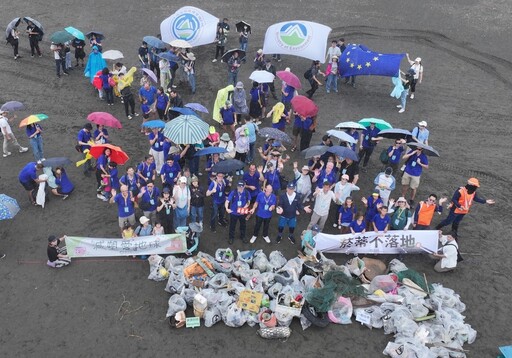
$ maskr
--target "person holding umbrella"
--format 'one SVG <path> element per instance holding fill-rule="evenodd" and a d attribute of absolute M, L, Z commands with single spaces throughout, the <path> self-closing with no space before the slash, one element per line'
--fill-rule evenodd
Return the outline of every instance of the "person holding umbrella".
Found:
<path fill-rule="evenodd" d="M 271 73 L 275 76 L 276 76 L 276 69 L 274 65 L 272 63 L 271 59 L 266 59 L 265 62 L 263 69 L 264 70 Z M 270 87 L 269 88 L 274 100 L 278 100 L 276 94 L 274 82 L 273 81 L 269 83 L 266 84 Z"/>
<path fill-rule="evenodd" d="M 26 33 L 28 34 L 30 47 L 31 51 L 31 57 L 34 57 L 36 50 L 39 57 L 43 57 L 39 47 L 39 43 L 41 35 L 40 30 L 38 27 L 33 24 L 33 22 L 29 21 L 28 20 L 28 25 L 26 29 Z"/>
<path fill-rule="evenodd" d="M 14 146 L 18 147 L 19 153 L 23 153 L 28 151 L 28 148 L 21 146 L 18 142 L 12 131 L 11 127 L 9 123 L 10 119 L 7 116 L 9 112 L 0 110 L 0 129 L 4 137 L 3 142 L 3 157 L 6 157 L 12 154 L 8 150 L 8 145 L 12 143 Z M 15 116 L 12 117 L 15 118 Z"/>
<path fill-rule="evenodd" d="M 20 33 L 17 27 L 17 25 L 15 25 L 11 30 L 7 38 L 7 42 L 10 43 L 13 48 L 14 54 L 14 59 L 17 60 L 18 58 L 22 58 L 23 57 L 18 54 L 19 42 L 19 37 Z"/>
<path fill-rule="evenodd" d="M 375 122 L 370 122 L 370 125 L 364 129 L 360 136 L 360 144 L 359 157 L 360 161 L 363 161 L 363 165 L 362 168 L 365 169 L 373 152 L 375 147 L 380 139 L 383 139 L 378 136 L 380 130 L 376 126 Z"/>
<path fill-rule="evenodd" d="M 245 181 L 238 181 L 237 188 L 230 193 L 225 202 L 225 210 L 230 215 L 229 236 L 229 244 L 233 244 L 235 235 L 235 230 L 238 221 L 240 224 L 240 238 L 243 243 L 247 243 L 246 236 L 246 216 L 249 211 L 248 209 L 250 204 L 251 198 L 250 194 L 245 188 Z"/>
<path fill-rule="evenodd" d="M 41 133 L 43 132 L 43 130 L 39 123 L 34 123 L 26 126 L 26 134 L 29 139 L 30 144 L 32 148 L 34 157 L 37 162 L 40 162 L 44 160 L 43 147 L 43 141 Z"/>
<path fill-rule="evenodd" d="M 427 156 L 423 152 L 423 148 L 418 147 L 414 150 L 411 150 L 403 156 L 403 159 L 406 160 L 404 173 L 402 177 L 402 197 L 406 197 L 409 188 L 412 190 L 411 198 L 408 204 L 413 205 L 416 193 L 420 183 L 420 177 L 422 173 L 423 169 L 429 169 L 428 160 Z"/>
<path fill-rule="evenodd" d="M 248 44 L 248 40 L 250 31 L 246 25 L 244 25 L 240 32 L 239 38 L 240 50 L 245 51 L 247 51 Z"/>
<path fill-rule="evenodd" d="M 71 46 L 75 48 L 75 55 L 76 63 L 75 67 L 79 67 L 81 61 L 81 66 L 84 67 L 84 59 L 86 55 L 86 54 L 84 49 L 86 45 L 84 40 L 80 39 L 79 39 L 75 37 L 71 42 Z"/>
<path fill-rule="evenodd" d="M 134 96 L 131 90 L 131 85 L 133 81 L 133 76 L 136 71 L 136 67 L 132 67 L 126 74 L 121 71 L 118 74 L 119 81 L 118 82 L 118 88 L 120 92 L 122 100 L 121 100 L 124 105 L 126 117 L 130 120 L 135 116 L 139 116 L 139 114 L 135 112 L 135 103 Z"/>
<path fill-rule="evenodd" d="M 232 84 L 233 85 L 237 85 L 237 77 L 241 63 L 241 58 L 240 60 L 238 51 L 235 51 L 230 58 L 229 58 L 227 63 L 228 67 L 228 85 Z"/>
<path fill-rule="evenodd" d="M 62 67 L 62 71 L 65 75 L 69 75 L 69 74 L 65 67 L 65 54 L 64 45 L 59 43 L 59 44 L 52 43 L 51 47 L 50 48 L 53 53 L 55 62 L 56 73 L 57 77 L 61 77 L 61 69 Z"/>

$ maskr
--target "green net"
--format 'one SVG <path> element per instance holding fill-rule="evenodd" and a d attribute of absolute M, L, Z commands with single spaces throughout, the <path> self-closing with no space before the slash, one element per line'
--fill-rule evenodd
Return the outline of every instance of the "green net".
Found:
<path fill-rule="evenodd" d="M 406 269 L 408 270 L 401 271 L 395 274 L 398 276 L 400 282 L 401 282 L 406 278 L 410 279 L 412 281 L 419 286 L 426 292 L 430 291 L 431 293 L 433 290 L 432 284 L 428 284 L 428 291 L 427 288 L 426 282 L 424 277 L 425 276 L 416 271 L 411 269 Z"/>

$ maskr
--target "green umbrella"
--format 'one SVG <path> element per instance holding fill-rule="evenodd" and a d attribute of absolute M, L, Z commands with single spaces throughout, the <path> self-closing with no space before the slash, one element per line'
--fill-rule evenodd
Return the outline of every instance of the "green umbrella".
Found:
<path fill-rule="evenodd" d="M 66 31 L 58 31 L 54 33 L 53 33 L 50 38 L 50 41 L 57 44 L 62 44 L 66 42 L 71 41 L 74 37 L 73 35 Z"/>
<path fill-rule="evenodd" d="M 79 30 L 75 28 L 70 26 L 71 27 L 66 27 L 65 30 L 67 32 L 76 38 L 80 40 L 81 40 L 85 41 L 85 37 L 83 33 Z"/>
<path fill-rule="evenodd" d="M 389 129 L 393 128 L 392 125 L 385 121 L 381 119 L 375 118 L 363 118 L 365 119 L 361 119 L 358 123 L 366 127 L 369 127 L 371 123 L 374 123 L 376 127 L 380 130 Z"/>

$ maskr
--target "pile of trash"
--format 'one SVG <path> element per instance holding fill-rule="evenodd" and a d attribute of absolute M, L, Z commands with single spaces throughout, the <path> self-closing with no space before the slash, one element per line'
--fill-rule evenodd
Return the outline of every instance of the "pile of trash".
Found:
<path fill-rule="evenodd" d="M 190 326 L 185 311 L 189 308 L 193 309 L 196 326 L 201 318 L 207 328 L 223 321 L 228 327 L 240 327 L 246 324 L 259 327 L 258 334 L 264 338 L 288 338 L 291 333 L 289 326 L 294 318 L 298 318 L 304 330 L 311 326 L 325 327 L 330 324 L 351 324 L 353 319 L 370 328 L 382 328 L 385 334 L 394 334 L 394 341 L 388 343 L 383 353 L 392 357 L 466 357 L 462 345 L 474 342 L 477 332 L 464 322 L 465 305 L 454 291 L 439 284 L 428 284 L 425 276 L 408 268 L 396 258 L 387 266 L 380 260 L 354 257 L 344 265 L 339 265 L 319 252 L 318 256 L 300 256 L 287 260 L 280 251 L 272 251 L 268 257 L 262 250 L 237 251 L 236 257 L 230 248 L 216 250 L 215 257 L 201 251 L 195 257 L 181 258 L 172 255 L 164 258 L 155 254 L 149 258 L 150 272 L 148 279 L 167 282 L 164 290 L 171 294 L 166 315 L 172 327 Z"/>

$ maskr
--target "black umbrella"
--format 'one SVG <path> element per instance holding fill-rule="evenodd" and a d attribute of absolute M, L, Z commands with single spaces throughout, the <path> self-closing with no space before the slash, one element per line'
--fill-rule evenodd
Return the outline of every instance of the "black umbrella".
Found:
<path fill-rule="evenodd" d="M 224 160 L 217 163 L 211 168 L 211 172 L 218 173 L 230 173 L 241 169 L 246 165 L 242 161 L 234 159 L 226 159 L 228 160 Z"/>
<path fill-rule="evenodd" d="M 8 25 L 6 29 L 5 35 L 6 33 L 6 39 L 8 38 L 13 28 L 19 26 L 19 24 L 21 20 L 21 18 L 17 17 L 18 18 L 14 18 Z"/>
<path fill-rule="evenodd" d="M 61 166 L 65 166 L 71 164 L 72 162 L 69 158 L 65 157 L 55 157 L 51 158 L 48 158 L 41 162 L 46 167 L 50 167 L 55 168 Z"/>
<path fill-rule="evenodd" d="M 403 139 L 408 140 L 412 139 L 412 134 L 410 131 L 402 129 L 394 128 L 380 131 L 377 135 L 384 138 L 395 139 Z"/>
<path fill-rule="evenodd" d="M 432 147 L 422 143 L 418 142 L 410 142 L 406 145 L 412 148 L 419 148 L 423 149 L 423 153 L 426 155 L 431 156 L 441 157 L 440 156 L 439 152 Z"/>
<path fill-rule="evenodd" d="M 241 60 L 245 58 L 246 54 L 246 52 L 242 50 L 238 49 L 234 49 L 227 51 L 221 58 L 224 62 L 228 62 L 228 61 L 231 57 L 236 51 L 238 54 L 238 58 Z"/>
<path fill-rule="evenodd" d="M 235 24 L 237 33 L 238 32 L 243 32 L 244 30 L 249 33 L 251 33 L 251 25 L 244 21 L 241 21 Z"/>
<path fill-rule="evenodd" d="M 317 145 L 306 149 L 301 152 L 302 156 L 303 154 L 306 160 L 315 156 L 319 156 L 323 155 L 327 151 L 329 147 L 324 145 Z"/>
<path fill-rule="evenodd" d="M 106 36 L 102 33 L 98 31 L 90 31 L 85 35 L 89 40 L 94 34 L 99 40 L 103 40 L 105 37 Z"/>
<path fill-rule="evenodd" d="M 28 22 L 32 22 L 41 32 L 42 33 L 44 33 L 44 29 L 41 23 L 34 19 L 30 17 L 24 17 L 23 19 L 28 25 Z"/>

